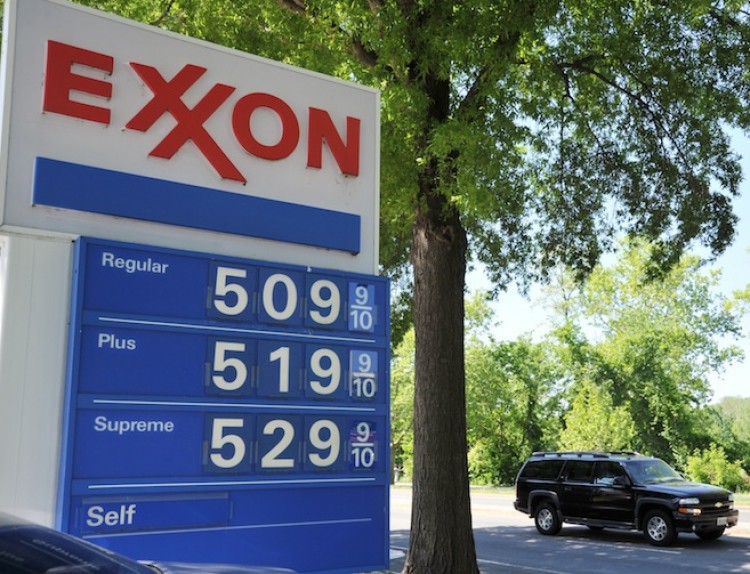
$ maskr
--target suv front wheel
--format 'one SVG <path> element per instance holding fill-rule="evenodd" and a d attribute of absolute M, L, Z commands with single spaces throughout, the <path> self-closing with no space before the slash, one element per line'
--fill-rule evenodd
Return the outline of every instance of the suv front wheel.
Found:
<path fill-rule="evenodd" d="M 650 543 L 656 546 L 669 546 L 675 541 L 677 534 L 670 517 L 667 513 L 661 510 L 652 510 L 646 514 L 644 521 L 644 533 Z"/>
<path fill-rule="evenodd" d="M 556 535 L 560 530 L 562 525 L 554 505 L 548 502 L 543 502 L 537 506 L 534 517 L 537 530 L 544 535 Z"/>
<path fill-rule="evenodd" d="M 721 537 L 724 533 L 726 527 L 721 527 L 715 529 L 699 531 L 695 532 L 697 536 L 703 540 L 715 540 Z"/>

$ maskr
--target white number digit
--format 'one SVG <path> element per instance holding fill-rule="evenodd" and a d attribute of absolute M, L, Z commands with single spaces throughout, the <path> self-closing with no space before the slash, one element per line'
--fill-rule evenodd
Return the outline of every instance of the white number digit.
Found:
<path fill-rule="evenodd" d="M 354 330 L 371 331 L 373 328 L 374 321 L 372 312 L 368 310 L 355 309 L 350 312 L 353 319 Z"/>
<path fill-rule="evenodd" d="M 324 384 L 321 380 L 310 380 L 310 388 L 315 392 L 322 395 L 328 395 L 334 393 L 339 386 L 341 378 L 341 369 L 340 360 L 337 354 L 331 349 L 318 349 L 312 354 L 310 362 L 310 367 L 314 375 L 322 379 L 329 379 L 328 384 Z M 324 359 L 328 361 L 329 367 L 322 366 Z"/>
<path fill-rule="evenodd" d="M 358 285 L 355 289 L 355 303 L 358 305 L 366 305 L 369 300 L 369 291 L 367 287 L 363 285 Z"/>
<path fill-rule="evenodd" d="M 292 317 L 297 306 L 298 297 L 295 283 L 289 276 L 277 273 L 270 276 L 266 281 L 263 287 L 262 297 L 263 307 L 271 318 L 278 321 L 283 321 Z M 285 285 L 286 291 L 286 305 L 280 310 L 275 308 L 274 301 L 274 292 L 277 284 Z"/>
<path fill-rule="evenodd" d="M 247 271 L 242 269 L 218 267 L 217 272 L 214 294 L 219 297 L 225 297 L 230 294 L 234 294 L 236 298 L 234 305 L 228 305 L 224 299 L 214 299 L 213 303 L 216 309 L 221 313 L 226 315 L 233 316 L 241 314 L 247 307 L 249 300 L 248 294 L 245 288 L 240 284 L 235 282 L 231 282 L 229 278 L 239 278 L 243 279 L 247 277 Z"/>
<path fill-rule="evenodd" d="M 281 430 L 282 434 L 280 439 L 272 449 L 261 458 L 261 468 L 294 468 L 294 458 L 279 458 L 283 453 L 292 443 L 294 436 L 294 427 L 289 421 L 277 419 L 267 422 L 263 429 L 263 434 L 267 436 L 273 436 L 277 430 Z"/>
<path fill-rule="evenodd" d="M 230 428 L 241 428 L 245 425 L 243 419 L 220 419 L 218 418 L 213 420 L 211 443 L 211 449 L 210 460 L 215 466 L 224 469 L 233 468 L 240 464 L 245 457 L 246 447 L 245 443 L 241 436 L 234 434 L 224 434 L 225 429 Z M 233 449 L 233 453 L 230 457 L 226 458 L 222 455 L 222 450 L 225 445 L 231 445 Z"/>
<path fill-rule="evenodd" d="M 371 434 L 371 428 L 369 423 L 363 421 L 357 424 L 356 430 L 357 434 L 356 441 L 359 442 L 368 442 L 370 438 Z"/>
<path fill-rule="evenodd" d="M 322 467 L 328 467 L 335 463 L 338 458 L 340 450 L 340 435 L 338 427 L 333 421 L 327 420 L 317 420 L 311 427 L 309 433 L 309 440 L 311 445 L 315 448 L 321 451 L 328 451 L 327 457 L 317 453 L 311 453 L 308 458 L 315 466 Z M 328 438 L 323 438 L 326 430 Z"/>
<path fill-rule="evenodd" d="M 375 452 L 371 426 L 368 422 L 363 421 L 356 424 L 356 436 L 351 445 L 351 451 L 354 461 L 355 468 L 370 468 L 374 465 L 376 456 Z"/>
<path fill-rule="evenodd" d="M 376 395 L 377 389 L 376 380 L 372 377 L 357 377 L 353 379 L 352 387 L 352 392 L 354 396 L 359 397 L 372 398 Z"/>
<path fill-rule="evenodd" d="M 377 367 L 377 357 L 373 352 L 357 351 L 352 351 L 351 356 L 351 360 L 354 365 L 351 377 L 351 383 L 350 396 L 354 397 L 371 399 L 376 395 L 377 391 L 376 373 Z"/>
<path fill-rule="evenodd" d="M 289 393 L 290 372 L 289 374 L 290 366 L 290 351 L 289 347 L 281 347 L 270 353 L 269 357 L 272 362 L 279 361 L 279 392 L 284 393 Z"/>
<path fill-rule="evenodd" d="M 242 360 L 236 357 L 228 357 L 227 353 L 233 352 L 240 353 L 244 353 L 247 346 L 243 343 L 217 341 L 215 345 L 213 364 L 213 370 L 222 373 L 211 376 L 213 383 L 220 389 L 226 391 L 234 391 L 239 389 L 244 385 L 247 380 L 248 371 L 246 366 Z M 228 380 L 225 375 L 227 369 L 234 369 L 234 378 Z"/>
<path fill-rule="evenodd" d="M 340 312 L 341 302 L 341 297 L 336 284 L 329 280 L 318 280 L 313 285 L 310 292 L 310 297 L 313 303 L 319 308 L 324 309 L 328 309 L 328 313 L 325 315 L 318 310 L 314 310 L 310 312 L 311 318 L 317 323 L 323 325 L 328 325 L 334 323 L 337 319 Z M 321 295 L 325 290 L 329 293 L 328 299 Z"/>
<path fill-rule="evenodd" d="M 370 468 L 374 465 L 375 461 L 375 452 L 373 448 L 369 447 L 364 447 L 360 448 L 353 449 L 354 461 L 354 465 L 358 468 L 362 467 L 366 468 Z"/>
<path fill-rule="evenodd" d="M 358 364 L 358 371 L 365 373 L 370 373 L 372 368 L 372 358 L 369 353 L 360 353 L 357 360 Z"/>

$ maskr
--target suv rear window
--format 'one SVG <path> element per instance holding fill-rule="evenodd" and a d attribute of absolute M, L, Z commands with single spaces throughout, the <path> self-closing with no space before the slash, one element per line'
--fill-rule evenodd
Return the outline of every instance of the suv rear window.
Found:
<path fill-rule="evenodd" d="M 531 461 L 525 465 L 520 475 L 525 478 L 552 479 L 556 479 L 559 475 L 561 469 L 564 463 L 562 460 L 541 460 L 537 461 Z"/>
<path fill-rule="evenodd" d="M 566 468 L 567 480 L 574 482 L 590 482 L 592 476 L 594 463 L 590 461 L 568 461 Z"/>

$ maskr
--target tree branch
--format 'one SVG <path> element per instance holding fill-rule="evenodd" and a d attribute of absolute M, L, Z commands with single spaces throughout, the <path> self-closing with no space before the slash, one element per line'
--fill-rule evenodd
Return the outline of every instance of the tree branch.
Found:
<path fill-rule="evenodd" d="M 474 105 L 475 101 L 478 99 L 481 88 L 485 84 L 490 73 L 490 65 L 486 64 L 477 74 L 472 84 L 458 107 L 458 113 L 461 114 L 467 109 Z"/>
<path fill-rule="evenodd" d="M 276 0 L 277 3 L 282 7 L 290 11 L 300 14 L 306 14 L 306 9 L 305 0 Z"/>
<path fill-rule="evenodd" d="M 661 115 L 654 110 L 650 102 L 655 102 L 657 107 L 661 108 L 661 113 L 666 117 L 668 113 L 655 98 L 644 99 L 641 94 L 636 93 L 619 84 L 617 81 L 607 76 L 589 65 L 590 61 L 590 57 L 570 63 L 559 63 L 558 66 L 562 69 L 567 68 L 574 69 L 593 76 L 615 90 L 625 95 L 628 99 L 632 101 L 650 118 L 658 133 L 662 133 L 671 142 L 684 166 L 690 170 L 690 164 L 664 122 Z M 650 87 L 631 74 L 630 74 L 633 79 L 645 88 Z"/>
<path fill-rule="evenodd" d="M 476 102 L 482 97 L 484 87 L 491 82 L 494 68 L 493 64 L 485 64 L 477 74 L 474 79 L 474 81 L 459 105 L 457 111 L 457 115 L 465 113 L 471 108 L 478 109 L 482 105 Z M 520 38 L 521 33 L 517 31 L 512 34 L 498 39 L 493 48 L 493 51 L 498 59 L 508 55 L 517 44 Z"/>
<path fill-rule="evenodd" d="M 612 168 L 620 167 L 619 163 L 613 162 L 611 156 L 613 155 L 607 151 L 607 147 L 588 119 L 587 115 L 580 106 L 578 101 L 575 96 L 571 87 L 571 80 L 564 68 L 557 67 L 562 78 L 564 86 L 565 96 L 570 102 L 574 109 L 583 120 L 584 125 L 596 144 L 603 162 L 607 165 L 614 167 Z M 591 56 L 583 59 L 584 60 L 592 58 Z"/>
<path fill-rule="evenodd" d="M 465 113 L 470 108 L 478 109 L 481 106 L 477 102 L 482 96 L 484 86 L 493 81 L 493 72 L 495 67 L 491 62 L 484 65 L 475 77 L 474 81 L 459 105 L 457 110 L 457 114 Z M 495 43 L 492 48 L 492 52 L 495 56 L 494 61 L 500 61 L 507 58 L 518 45 L 522 32 L 519 28 L 512 32 L 499 35 Z M 532 1 L 524 11 L 524 14 L 517 16 L 527 22 L 532 21 L 536 11 L 537 3 Z"/>
<path fill-rule="evenodd" d="M 170 13 L 175 2 L 175 0 L 169 0 L 165 9 L 162 13 L 157 19 L 150 23 L 150 25 L 155 26 L 160 26 Z"/>
<path fill-rule="evenodd" d="M 351 45 L 351 50 L 355 57 L 363 64 L 368 67 L 375 67 L 378 62 L 377 54 L 366 48 L 362 42 L 357 37 L 351 37 L 352 47 Z M 345 33 L 344 31 L 339 29 L 341 33 Z"/>
<path fill-rule="evenodd" d="M 368 67 L 374 67 L 378 62 L 377 54 L 370 50 L 363 44 L 359 38 L 353 36 L 347 31 L 337 24 L 333 24 L 332 27 L 335 33 L 343 37 L 348 37 L 351 43 L 350 51 L 362 64 Z M 294 13 L 305 16 L 308 15 L 307 8 L 305 0 L 275 0 L 283 8 Z M 374 14 L 382 5 L 380 0 L 369 0 L 367 1 Z"/>
<path fill-rule="evenodd" d="M 412 0 L 398 0 L 398 5 L 402 15 L 405 19 L 409 16 L 412 10 Z"/>
<path fill-rule="evenodd" d="M 372 13 L 376 15 L 383 6 L 383 4 L 382 0 L 368 0 L 368 4 Z"/>

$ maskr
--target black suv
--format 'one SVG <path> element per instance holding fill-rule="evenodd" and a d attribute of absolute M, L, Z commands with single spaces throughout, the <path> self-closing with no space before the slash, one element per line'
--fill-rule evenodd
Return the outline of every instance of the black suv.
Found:
<path fill-rule="evenodd" d="M 650 543 L 660 547 L 674 543 L 678 532 L 693 532 L 702 539 L 715 540 L 738 522 L 738 511 L 734 508 L 733 493 L 719 487 L 690 482 L 662 460 L 628 452 L 539 452 L 532 455 L 523 465 L 516 479 L 516 497 L 514 508 L 534 518 L 537 530 L 546 536 L 559 533 L 563 522 L 584 525 L 596 530 L 607 528 L 642 530 Z"/>

